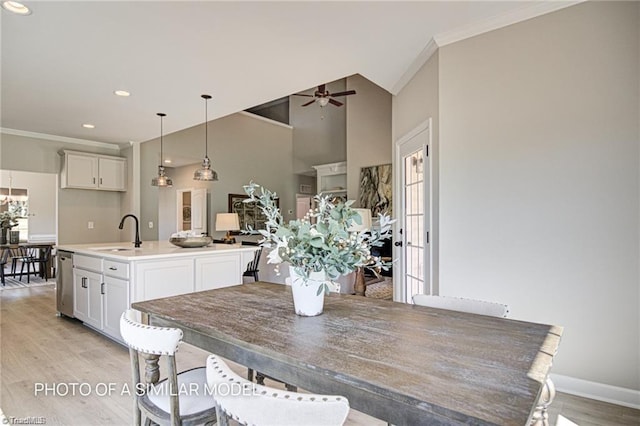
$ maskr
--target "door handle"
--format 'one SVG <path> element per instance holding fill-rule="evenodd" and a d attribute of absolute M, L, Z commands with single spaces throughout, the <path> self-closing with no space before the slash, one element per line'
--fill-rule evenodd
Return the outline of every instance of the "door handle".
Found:
<path fill-rule="evenodd" d="M 105 282 L 101 283 L 101 294 L 103 295 L 105 294 L 104 289 L 105 283 L 103 283 Z"/>
<path fill-rule="evenodd" d="M 87 286 L 86 282 L 87 278 L 86 277 L 82 277 L 81 287 L 83 288 L 87 288 Z"/>
<path fill-rule="evenodd" d="M 401 241 L 396 241 L 395 243 L 394 241 L 394 246 L 399 247 L 403 246 L 403 242 Z"/>
<path fill-rule="evenodd" d="M 117 270 L 117 268 L 112 266 L 108 268 L 110 269 L 108 270 L 112 270 L 113 271 Z"/>

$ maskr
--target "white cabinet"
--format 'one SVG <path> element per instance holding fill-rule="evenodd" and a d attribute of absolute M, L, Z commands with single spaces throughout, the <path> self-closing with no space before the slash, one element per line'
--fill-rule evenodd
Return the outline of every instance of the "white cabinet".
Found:
<path fill-rule="evenodd" d="M 115 158 L 99 157 L 98 160 L 99 164 L 98 168 L 99 172 L 98 184 L 98 188 L 103 190 L 124 191 L 126 190 L 126 160 L 123 158 Z"/>
<path fill-rule="evenodd" d="M 129 281 L 111 277 L 105 275 L 104 280 L 103 311 L 103 331 L 107 334 L 117 338 L 118 340 L 122 340 L 120 333 L 120 319 L 122 314 L 129 306 Z"/>
<path fill-rule="evenodd" d="M 90 189 L 116 191 L 126 191 L 126 159 L 119 157 L 94 154 L 66 150 L 63 151 L 64 157 L 63 166 L 61 176 L 61 188 Z"/>
<path fill-rule="evenodd" d="M 243 283 L 237 279 L 243 275 L 242 274 L 246 265 L 241 265 L 241 257 L 234 255 L 220 255 L 212 257 L 198 258 L 195 261 L 195 291 L 209 290 L 241 284 Z"/>
<path fill-rule="evenodd" d="M 182 294 L 194 292 L 194 262 L 193 258 L 184 258 L 180 259 L 167 259 L 135 262 L 135 284 L 134 295 L 135 301 L 139 301 L 172 296 Z"/>
<path fill-rule="evenodd" d="M 88 317 L 88 302 L 89 298 L 88 293 L 88 287 L 84 273 L 85 271 L 74 268 L 73 273 L 74 292 L 73 315 L 76 318 L 81 321 L 86 321 Z"/>
<path fill-rule="evenodd" d="M 66 174 L 62 174 L 66 177 L 66 185 L 62 187 L 88 188 L 97 188 L 98 166 L 98 158 L 94 156 L 90 156 L 82 154 L 67 153 L 65 156 L 65 162 Z"/>
<path fill-rule="evenodd" d="M 346 199 L 347 187 L 347 162 L 339 162 L 337 163 L 333 163 L 313 166 L 317 173 L 317 192 L 338 197 L 342 197 Z"/>
<path fill-rule="evenodd" d="M 74 289 L 76 290 L 74 294 L 74 316 L 91 326 L 98 329 L 102 329 L 102 274 L 78 268 L 74 268 Z"/>
<path fill-rule="evenodd" d="M 123 311 L 129 307 L 129 289 L 128 272 L 129 264 L 105 260 L 103 269 L 103 259 L 89 256 L 74 255 L 74 316 L 88 325 L 116 339 L 121 340 L 119 329 L 119 321 Z"/>

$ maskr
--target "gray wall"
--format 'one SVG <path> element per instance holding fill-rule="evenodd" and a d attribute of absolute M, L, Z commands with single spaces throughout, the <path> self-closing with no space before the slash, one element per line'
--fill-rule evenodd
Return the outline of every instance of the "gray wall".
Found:
<path fill-rule="evenodd" d="M 443 47 L 439 53 L 438 87 L 440 192 L 440 293 L 509 303 L 514 318 L 565 326 L 565 332 L 553 369 L 554 373 L 630 389 L 640 390 L 639 191 L 640 4 L 636 2 L 588 2 Z M 433 113 L 417 94 L 402 93 L 394 102 L 395 138 Z M 410 84 L 430 90 L 433 80 L 425 69 Z"/>
<path fill-rule="evenodd" d="M 117 192 L 70 189 L 60 189 L 58 181 L 58 242 L 62 244 L 75 243 L 108 242 L 119 241 L 121 236 L 117 228 L 121 214 L 121 194 Z M 59 174 L 63 158 L 57 154 L 62 149 L 67 149 L 111 155 L 119 155 L 119 149 L 109 149 L 87 146 L 81 146 L 71 143 L 12 135 L 2 133 L 0 141 L 0 169 Z M 88 229 L 88 221 L 94 222 L 94 229 Z"/>
<path fill-rule="evenodd" d="M 158 229 L 163 230 L 163 237 L 170 231 L 175 232 L 175 193 L 177 189 L 196 188 L 208 188 L 209 218 L 208 227 L 213 236 L 222 235 L 214 232 L 215 213 L 228 211 L 228 193 L 243 194 L 243 186 L 252 180 L 280 194 L 280 206 L 287 220 L 295 216 L 287 214 L 295 205 L 296 180 L 292 170 L 292 131 L 290 127 L 269 122 L 246 113 L 238 113 L 209 122 L 209 155 L 214 169 L 218 172 L 219 182 L 198 182 L 193 180 L 193 171 L 200 166 L 196 164 L 167 169 L 167 174 L 174 179 L 174 188 L 159 188 L 150 186 L 151 178 L 157 174 L 159 139 L 143 143 L 141 147 L 141 215 L 144 226 L 143 239 L 158 240 Z M 204 125 L 199 125 L 188 129 L 168 135 L 164 139 L 165 156 L 191 157 L 199 163 L 204 153 Z M 153 221 L 156 225 L 152 230 L 147 227 L 149 221 Z"/>
<path fill-rule="evenodd" d="M 312 98 L 297 96 L 291 96 L 289 100 L 290 106 L 290 123 L 293 128 L 293 139 L 295 143 L 293 150 L 294 164 L 293 162 L 294 173 L 302 173 L 312 170 L 312 166 L 342 161 L 346 161 L 346 106 L 337 107 L 332 105 L 321 107 L 316 103 L 304 107 L 300 106 Z M 333 93 L 351 89 L 346 87 L 345 78 L 327 84 L 327 89 Z M 347 104 L 353 96 L 338 99 Z M 304 93 L 312 94 L 315 89 Z"/>
<path fill-rule="evenodd" d="M 431 194 L 433 206 L 432 211 L 432 219 L 433 227 L 430 231 L 432 256 L 432 293 L 437 294 L 439 290 L 439 248 L 440 244 L 439 221 L 440 210 L 439 205 L 439 74 L 439 52 L 436 51 L 414 77 L 393 99 L 392 114 L 393 140 L 397 141 L 431 117 L 431 137 L 430 156 L 432 175 L 432 183 Z M 398 202 L 398 194 L 393 194 Z"/>
<path fill-rule="evenodd" d="M 347 78 L 347 87 L 356 91 L 356 95 L 349 96 L 346 105 L 346 140 L 347 182 L 347 198 L 357 201 L 359 196 L 359 177 L 361 168 L 378 165 L 392 163 L 391 134 L 392 98 L 391 94 L 360 75 L 355 75 Z"/>

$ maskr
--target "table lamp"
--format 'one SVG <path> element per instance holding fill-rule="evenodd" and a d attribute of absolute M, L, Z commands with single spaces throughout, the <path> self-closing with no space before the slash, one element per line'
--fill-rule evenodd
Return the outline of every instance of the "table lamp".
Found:
<path fill-rule="evenodd" d="M 231 231 L 240 231 L 239 218 L 237 213 L 216 213 L 216 231 L 227 231 L 226 235 L 224 238 L 224 242 L 228 244 L 232 244 L 236 242 L 234 237 L 231 236 Z"/>
<path fill-rule="evenodd" d="M 371 210 L 369 209 L 355 208 L 357 209 L 352 209 L 357 212 L 361 219 L 361 224 L 357 224 L 355 223 L 347 229 L 351 232 L 364 232 L 370 230 L 372 225 L 372 219 Z M 364 271 L 363 267 L 357 267 L 354 285 L 354 290 L 356 295 L 364 296 L 365 290 L 366 289 L 364 275 Z"/>
<path fill-rule="evenodd" d="M 361 221 L 360 225 L 353 223 L 348 229 L 348 231 L 353 232 L 362 232 L 367 231 L 371 229 L 372 223 L 372 218 L 371 209 L 355 208 L 354 207 L 353 211 L 357 212 L 360 217 Z"/>

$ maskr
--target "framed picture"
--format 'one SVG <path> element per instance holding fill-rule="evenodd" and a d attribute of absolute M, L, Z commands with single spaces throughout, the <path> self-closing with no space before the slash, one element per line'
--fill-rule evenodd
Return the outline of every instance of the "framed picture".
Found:
<path fill-rule="evenodd" d="M 376 217 L 378 213 L 385 212 L 392 216 L 392 169 L 391 164 L 360 168 L 360 183 L 359 202 L 361 207 L 371 209 L 373 216 Z"/>
<path fill-rule="evenodd" d="M 245 194 L 228 194 L 228 212 L 238 214 L 241 230 L 247 230 L 249 226 L 252 230 L 265 229 L 265 224 L 266 218 L 257 202 L 250 202 L 246 203 L 243 201 L 249 197 Z M 279 199 L 274 200 L 279 208 Z M 236 235 L 240 232 L 231 233 Z"/>

